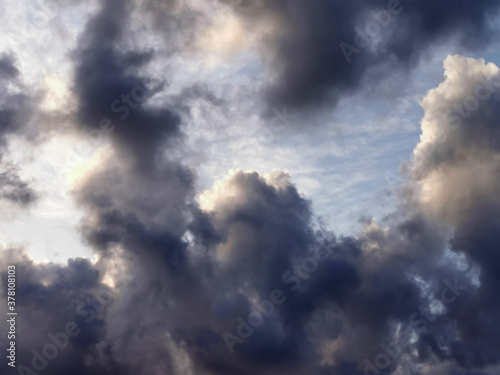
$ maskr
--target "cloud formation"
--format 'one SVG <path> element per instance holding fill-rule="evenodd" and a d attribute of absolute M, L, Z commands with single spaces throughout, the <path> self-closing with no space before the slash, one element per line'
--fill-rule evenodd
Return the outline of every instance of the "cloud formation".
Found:
<path fill-rule="evenodd" d="M 410 68 L 416 65 L 424 52 L 437 43 L 454 40 L 467 49 L 476 48 L 488 42 L 494 33 L 490 27 L 492 17 L 497 14 L 500 2 L 494 0 L 478 2 L 448 0 L 437 3 L 430 0 L 416 2 L 404 0 L 350 1 L 351 2 L 325 0 L 312 2 L 304 2 L 299 0 L 281 1 L 254 1 L 242 0 L 235 9 L 248 23 L 261 22 L 271 19 L 276 26 L 265 36 L 264 41 L 267 45 L 266 56 L 275 70 L 277 78 L 271 85 L 266 98 L 270 108 L 306 109 L 312 107 L 330 106 L 346 95 L 352 94 L 369 81 L 387 78 L 396 70 Z"/>
<path fill-rule="evenodd" d="M 480 285 L 476 294 L 470 297 L 470 303 L 449 311 L 455 318 L 463 341 L 449 343 L 450 351 L 448 355 L 466 367 L 484 367 L 498 363 L 498 338 L 493 323 L 498 312 L 498 306 L 495 294 L 498 287 L 498 253 L 496 247 L 498 228 L 497 222 L 499 181 L 498 176 L 499 158 L 497 121 L 498 117 L 500 80 L 498 67 L 481 59 L 476 60 L 459 56 L 449 56 L 444 63 L 446 78 L 440 86 L 428 94 L 422 103 L 426 113 L 422 122 L 422 142 L 416 147 L 414 173 L 422 189 L 422 200 L 426 210 L 455 229 L 450 243 L 452 250 L 467 255 L 468 259 L 481 270 L 479 278 Z"/>
<path fill-rule="evenodd" d="M 95 263 L 78 257 L 63 265 L 33 262 L 26 250 L 7 247 L 1 250 L 2 305 L 5 301 L 6 265 L 16 264 L 18 311 L 23 320 L 17 338 L 18 374 L 271 374 L 401 374 L 406 372 L 433 374 L 495 374 L 500 363 L 500 333 L 497 328 L 500 258 L 497 253 L 498 225 L 498 129 L 499 69 L 495 65 L 456 55 L 445 59 L 445 80 L 423 98 L 422 137 L 413 154 L 412 179 L 400 189 L 398 207 L 382 226 L 369 218 L 363 219 L 364 231 L 357 236 L 339 237 L 316 221 L 311 202 L 298 191 L 289 173 L 276 171 L 268 175 L 236 170 L 196 199 L 196 172 L 185 165 L 183 140 L 187 135 L 180 113 L 186 110 L 185 97 L 202 96 L 214 99 L 202 89 L 187 89 L 159 105 L 153 99 L 166 88 L 147 75 L 146 68 L 155 58 L 156 50 L 132 48 L 125 39 L 133 1 L 105 0 L 97 13 L 87 23 L 72 55 L 78 132 L 103 132 L 107 135 L 97 165 L 79 177 L 72 195 L 83 212 L 81 235 L 95 252 Z M 270 41 L 280 75 L 270 104 L 299 108 L 333 95 L 333 103 L 346 91 L 358 88 L 371 67 L 381 64 L 411 65 L 433 39 L 454 34 L 465 46 L 485 38 L 487 14 L 496 10 L 497 2 L 470 3 L 445 1 L 437 5 L 427 1 L 406 4 L 383 37 L 348 63 L 338 44 L 354 34 L 355 28 L 374 7 L 381 11 L 387 3 L 295 2 L 241 2 L 235 11 L 247 19 L 269 17 L 280 22 Z M 23 130 L 24 94 L 0 93 L 1 141 Z M 25 203 L 32 199 L 25 184 L 13 175 L 0 175 L 3 197 Z M 0 58 L 0 79 L 14 83 L 19 73 L 10 56 Z M 1 370 L 11 374 L 12 369 L 2 362 Z"/>
<path fill-rule="evenodd" d="M 20 80 L 20 72 L 16 66 L 15 57 L 11 54 L 3 54 L 0 58 L 0 81 L 5 89 L 0 94 L 0 163 L 0 199 L 13 203 L 17 205 L 25 206 L 35 201 L 37 196 L 35 192 L 30 188 L 29 184 L 21 180 L 17 172 L 16 167 L 2 160 L 8 151 L 9 137 L 15 135 L 27 135 L 32 103 L 32 99 L 25 91 Z"/>

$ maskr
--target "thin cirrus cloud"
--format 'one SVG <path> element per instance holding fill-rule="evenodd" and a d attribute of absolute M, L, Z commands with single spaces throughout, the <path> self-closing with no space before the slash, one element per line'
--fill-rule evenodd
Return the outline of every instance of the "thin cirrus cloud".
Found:
<path fill-rule="evenodd" d="M 71 223 L 94 258 L 72 257 L 64 264 L 34 259 L 27 242 L 1 244 L 2 305 L 6 305 L 7 265 L 16 265 L 18 326 L 16 342 L 16 369 L 1 361 L 0 367 L 5 374 L 372 374 L 497 374 L 500 363 L 498 280 L 499 147 L 497 125 L 500 91 L 499 68 L 483 59 L 450 53 L 443 62 L 444 74 L 421 98 L 421 135 L 406 165 L 406 180 L 391 188 L 393 197 L 390 213 L 380 223 L 367 213 L 358 220 L 363 230 L 349 234 L 335 233 L 315 214 L 313 199 L 304 195 L 291 172 L 249 170 L 227 160 L 244 146 L 247 157 L 282 166 L 290 159 L 304 175 L 318 167 L 310 141 L 323 136 L 343 138 L 339 118 L 321 125 L 331 106 L 336 117 L 349 116 L 348 140 L 357 125 L 376 140 L 335 150 L 334 155 L 362 168 L 353 155 L 369 147 L 375 156 L 379 139 L 411 132 L 415 114 L 399 109 L 384 119 L 402 124 L 395 133 L 390 122 L 379 124 L 365 121 L 377 110 L 356 116 L 356 94 L 364 95 L 385 80 L 389 68 L 411 77 L 432 48 L 449 41 L 457 48 L 479 51 L 489 44 L 498 2 L 407 2 L 269 1 L 218 3 L 104 0 L 87 21 L 66 58 L 72 71 L 64 88 L 70 107 L 44 109 L 37 90 L 23 84 L 23 72 L 12 53 L 0 57 L 0 77 L 6 88 L 0 96 L 0 153 L 15 156 L 20 139 L 32 148 L 69 136 L 81 140 L 75 149 L 72 184 L 62 184 L 81 220 Z M 244 49 L 258 48 L 264 56 L 257 79 L 215 82 L 224 64 L 239 64 L 234 39 L 225 34 L 234 29 L 243 38 L 251 23 L 269 26 L 264 37 L 249 36 Z M 47 199 L 40 180 L 32 186 L 21 178 L 24 166 L 11 164 L 15 157 L 1 163 L 8 172 L 0 175 L 0 196 L 26 215 Z M 399 9 L 370 45 L 350 55 L 350 64 L 340 43 L 349 43 L 374 11 L 384 15 Z M 221 27 L 220 62 L 215 62 L 200 45 L 204 26 L 211 25 L 211 12 L 231 14 L 231 28 Z M 344 185 L 330 190 L 331 199 L 375 177 L 357 172 L 355 183 L 341 180 L 334 165 L 320 171 Z M 210 134 L 212 125 L 224 134 L 212 141 L 225 151 L 210 153 L 193 140 Z M 207 169 L 226 176 L 205 189 L 200 181 L 211 156 L 216 159 Z M 209 79 L 197 83 L 184 72 L 202 66 Z M 160 80 L 151 73 L 159 59 L 170 59 Z M 273 125 L 255 139 L 246 127 Z M 137 20 L 144 20 L 141 32 L 150 43 L 138 44 Z M 265 116 L 278 108 L 283 124 Z M 302 182 L 313 190 L 324 187 L 303 177 Z M 351 112 L 334 108 L 340 103 L 350 103 Z M 7 332 L 8 322 L 0 322 L 1 332 Z M 253 52 L 246 51 L 249 61 L 254 65 Z M 219 157 L 223 170 L 213 167 Z M 325 159 L 332 155 L 317 147 Z M 264 154 L 278 144 L 271 157 Z"/>

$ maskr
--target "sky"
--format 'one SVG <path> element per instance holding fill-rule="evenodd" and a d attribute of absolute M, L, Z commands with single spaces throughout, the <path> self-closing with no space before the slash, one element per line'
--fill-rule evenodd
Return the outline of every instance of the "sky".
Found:
<path fill-rule="evenodd" d="M 2 346 L 15 357 L 2 360 L 0 367 L 5 374 L 170 374 L 174 375 L 315 374 L 324 375 L 435 374 L 500 375 L 499 284 L 500 136 L 497 123 L 500 99 L 499 0 L 433 0 L 25 0 L 0 4 L 0 280 L 1 314 L 7 314 L 11 266 L 15 267 L 16 338 L 7 335 L 12 324 L 5 319 L 0 324 Z"/>

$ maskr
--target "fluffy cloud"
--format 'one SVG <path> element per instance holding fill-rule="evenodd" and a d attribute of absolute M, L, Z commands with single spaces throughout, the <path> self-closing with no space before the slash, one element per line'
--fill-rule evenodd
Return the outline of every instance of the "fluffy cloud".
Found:
<path fill-rule="evenodd" d="M 425 210 L 454 229 L 451 247 L 454 251 L 464 253 L 472 263 L 481 269 L 478 293 L 470 297 L 470 304 L 458 307 L 448 312 L 456 318 L 462 342 L 455 342 L 450 345 L 450 355 L 462 364 L 468 366 L 487 366 L 498 362 L 498 336 L 493 325 L 494 317 L 498 312 L 495 293 L 499 285 L 496 276 L 499 270 L 498 253 L 496 246 L 498 229 L 497 215 L 499 208 L 498 191 L 499 187 L 498 118 L 500 80 L 498 67 L 481 59 L 476 60 L 459 56 L 449 56 L 444 62 L 445 80 L 438 88 L 429 92 L 422 102 L 425 113 L 422 123 L 422 140 L 415 150 L 414 174 L 421 188 L 421 201 Z"/>

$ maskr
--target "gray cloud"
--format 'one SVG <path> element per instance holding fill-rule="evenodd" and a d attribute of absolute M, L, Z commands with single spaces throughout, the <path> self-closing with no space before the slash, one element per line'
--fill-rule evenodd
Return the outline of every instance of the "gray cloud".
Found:
<path fill-rule="evenodd" d="M 10 55 L 4 54 L 0 59 L 0 79 L 5 80 L 10 80 L 14 79 L 19 75 L 19 71 L 15 65 L 14 57 Z"/>
<path fill-rule="evenodd" d="M 313 2 L 294 1 L 251 1 L 243 0 L 235 9 L 248 23 L 260 25 L 260 21 L 269 20 L 278 26 L 266 36 L 265 42 L 268 46 L 266 56 L 271 62 L 278 77 L 277 82 L 270 87 L 266 99 L 270 109 L 287 106 L 290 110 L 329 106 L 336 103 L 342 97 L 353 93 L 368 82 L 386 77 L 398 70 L 411 68 L 417 63 L 422 55 L 431 45 L 451 39 L 457 40 L 460 45 L 468 49 L 478 48 L 488 42 L 494 33 L 490 28 L 490 19 L 498 12 L 499 2 L 495 0 L 479 2 L 446 0 L 438 3 L 429 0 L 415 2 L 403 0 L 355 1 L 348 2 L 325 0 Z"/>
<path fill-rule="evenodd" d="M 0 174 L 0 196 L 5 199 L 11 202 L 17 203 L 22 206 L 25 206 L 33 202 L 37 199 L 37 195 L 35 191 L 25 182 L 20 179 L 15 169 L 10 168 Z"/>
<path fill-rule="evenodd" d="M 25 91 L 20 82 L 20 72 L 16 66 L 15 57 L 11 54 L 5 54 L 0 57 L 0 80 L 10 82 L 12 86 L 5 85 L 5 89 L 0 94 L 0 163 L 8 149 L 8 137 L 15 135 L 23 136 L 29 133 L 27 123 L 29 121 L 32 110 L 32 99 Z M 28 186 L 30 185 L 19 178 L 17 168 L 3 161 L 0 166 L 0 199 L 24 206 L 35 201 L 38 195 Z M 17 91 L 16 86 L 22 88 Z"/>
<path fill-rule="evenodd" d="M 74 197 L 84 213 L 81 225 L 82 236 L 96 252 L 97 262 L 76 258 L 63 265 L 34 263 L 21 249 L 3 249 L 0 265 L 17 264 L 19 313 L 25 323 L 19 334 L 18 363 L 32 367 L 33 348 L 42 353 L 50 339 L 49 333 L 66 332 L 68 343 L 55 358 L 46 361 L 46 374 L 69 374 L 332 374 L 402 373 L 403 366 L 416 373 L 454 373 L 461 371 L 489 370 L 500 362 L 500 337 L 495 322 L 498 312 L 497 206 L 497 174 L 496 89 L 453 129 L 447 111 L 468 98 L 482 75 L 488 80 L 495 78 L 495 67 L 454 56 L 446 60 L 447 80 L 424 99 L 423 140 L 414 153 L 413 181 L 401 190 L 399 208 L 381 225 L 364 218 L 364 231 L 356 237 L 338 237 L 316 223 L 310 201 L 301 195 L 287 174 L 279 171 L 265 177 L 257 172 L 236 172 L 194 201 L 196 174 L 183 164 L 183 126 L 179 112 L 189 110 L 183 99 L 198 96 L 217 104 L 218 100 L 202 87 L 186 89 L 168 104 L 154 105 L 150 99 L 164 88 L 142 72 L 156 56 L 154 50 L 132 50 L 123 40 L 128 26 L 131 1 L 106 0 L 87 25 L 72 56 L 75 66 L 73 90 L 77 101 L 78 129 L 95 131 L 104 120 L 111 145 L 96 167 L 87 172 L 75 188 Z M 477 6 L 476 18 L 469 16 L 467 2 L 437 4 L 432 14 L 429 2 L 412 4 L 397 22 L 404 30 L 394 32 L 374 51 L 364 51 L 348 70 L 329 70 L 343 52 L 324 48 L 332 42 L 333 49 L 352 30 L 367 7 L 363 1 L 347 5 L 335 2 L 303 3 L 292 2 L 243 4 L 237 10 L 247 17 L 260 17 L 265 13 L 295 28 L 273 41 L 285 80 L 276 86 L 278 103 L 300 107 L 360 82 L 353 72 L 363 76 L 372 62 L 382 63 L 381 51 L 391 51 L 398 62 L 408 65 L 431 39 L 458 32 L 459 24 L 468 32 L 465 45 L 484 33 L 486 12 L 497 8 L 493 1 Z M 6 115 L 5 135 L 18 131 L 23 124 Z M 20 98 L 5 96 L 5 108 L 15 108 Z M 25 188 L 21 181 L 5 175 L 5 183 Z M 336 37 L 327 27 L 332 21 Z M 69 338 L 75 327 L 82 331 Z M 12 68 L 6 77 L 16 77 Z M 431 145 L 433 153 L 424 152 Z"/>
<path fill-rule="evenodd" d="M 423 200 L 424 207 L 441 220 L 450 223 L 455 230 L 450 244 L 453 251 L 467 255 L 470 262 L 480 269 L 479 286 L 476 293 L 463 298 L 463 304 L 453 304 L 448 313 L 457 325 L 462 341 L 445 336 L 438 330 L 429 333 L 427 341 L 428 350 L 439 353 L 445 341 L 450 352 L 440 355 L 452 357 L 466 368 L 487 367 L 498 363 L 498 333 L 493 322 L 498 314 L 496 291 L 499 286 L 497 277 L 499 266 L 496 248 L 498 228 L 497 218 L 498 208 L 498 168 L 497 121 L 499 80 L 497 67 L 492 64 L 485 64 L 484 60 L 476 60 L 459 56 L 450 56 L 445 61 L 446 80 L 436 91 L 429 93 L 422 103 L 426 113 L 422 125 L 426 139 L 416 148 L 414 174 L 421 184 L 429 184 L 432 189 Z M 440 349 L 433 342 L 441 341 Z"/>

